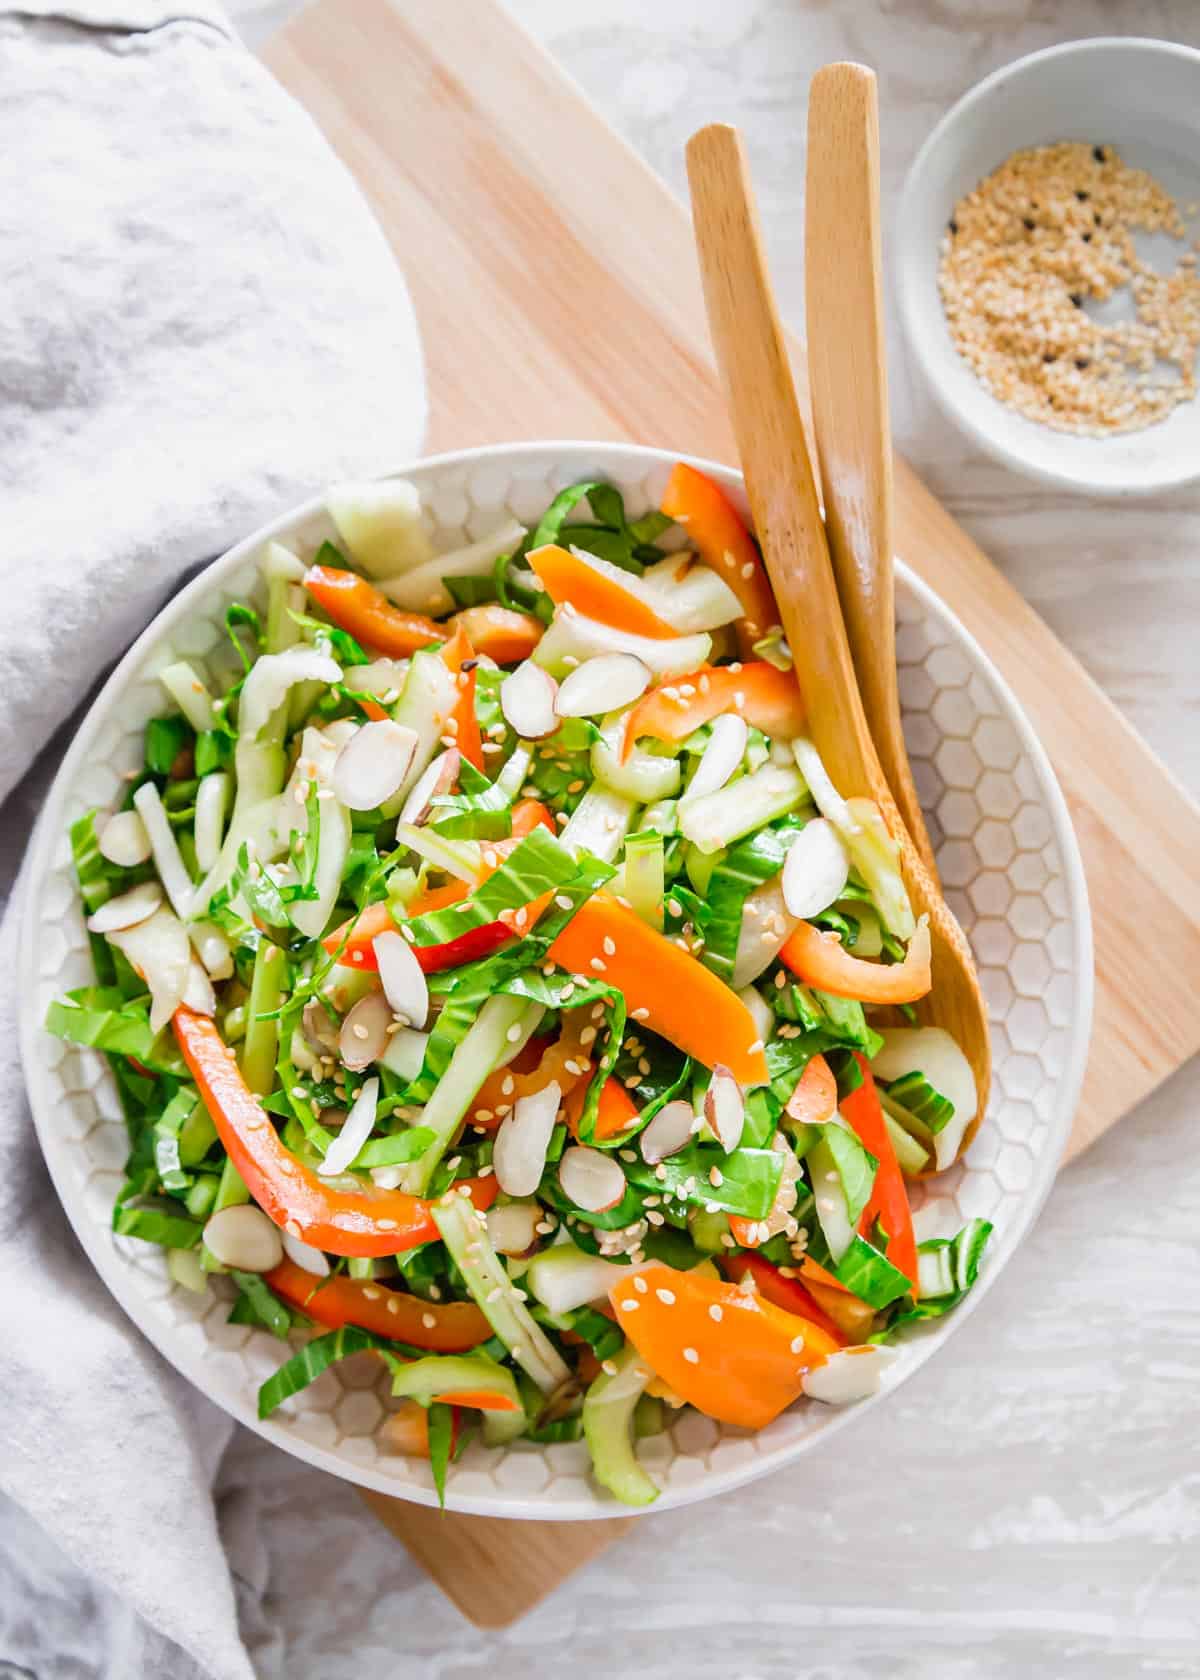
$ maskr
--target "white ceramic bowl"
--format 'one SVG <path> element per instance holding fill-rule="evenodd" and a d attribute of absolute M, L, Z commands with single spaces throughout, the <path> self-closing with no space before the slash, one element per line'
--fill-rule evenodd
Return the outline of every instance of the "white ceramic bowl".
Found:
<path fill-rule="evenodd" d="M 1200 199 L 1200 51 L 1159 40 L 1107 38 L 1066 44 L 1024 58 L 984 79 L 945 115 L 924 144 L 909 173 L 900 203 L 895 235 L 902 319 L 913 359 L 943 408 L 979 445 L 1017 469 L 1053 483 L 1097 495 L 1142 494 L 1182 484 L 1200 476 L 1200 401 L 1182 404 L 1162 423 L 1134 433 L 1099 439 L 1060 433 L 1015 413 L 989 394 L 953 347 L 936 279 L 945 227 L 956 202 L 1018 149 L 1067 139 L 1115 145 L 1127 163 L 1150 170 L 1182 207 Z M 1157 267 L 1172 269 L 1184 249 L 1165 235 L 1136 235 L 1139 247 Z M 1191 220 L 1191 236 L 1200 233 L 1200 221 Z"/>
<path fill-rule="evenodd" d="M 950 1234 L 969 1216 L 987 1216 L 997 1227 L 986 1270 L 966 1309 L 973 1311 L 1033 1221 L 1053 1178 L 1076 1106 L 1088 1042 L 1092 985 L 1090 930 L 1080 859 L 1062 796 L 1030 727 L 986 656 L 927 588 L 901 566 L 898 578 L 899 652 L 908 737 L 951 903 L 973 937 L 992 1017 L 995 1078 L 990 1114 L 966 1161 L 918 1192 L 927 1234 Z M 143 725 L 166 707 L 154 673 L 180 655 L 211 666 L 225 644 L 223 615 L 230 600 L 258 594 L 256 554 L 272 536 L 308 552 L 333 529 L 316 501 L 251 537 L 205 571 L 160 614 L 110 677 L 67 755 L 39 823 L 32 850 L 21 954 L 22 1051 L 37 1129 L 51 1174 L 77 1235 L 115 1296 L 159 1350 L 215 1402 L 270 1440 L 320 1468 L 370 1487 L 429 1505 L 434 1498 L 427 1465 L 377 1451 L 374 1435 L 386 1401 L 379 1363 L 366 1356 L 337 1367 L 261 1424 L 255 1410 L 256 1390 L 285 1354 L 267 1333 L 229 1325 L 222 1281 L 204 1298 L 171 1285 L 160 1249 L 111 1235 L 111 1207 L 126 1149 L 125 1129 L 107 1067 L 100 1055 L 52 1039 L 40 1025 L 53 997 L 90 980 L 88 948 L 72 873 L 66 825 L 91 806 L 116 802 L 123 772 L 140 766 Z M 633 511 L 656 507 L 674 456 L 618 444 L 527 444 L 443 456 L 403 470 L 420 487 L 432 534 L 442 549 L 482 535 L 507 514 L 530 522 L 561 487 L 583 478 L 606 478 L 620 487 Z M 787 1463 L 869 1411 L 955 1333 L 962 1309 L 905 1344 L 880 1397 L 847 1411 L 804 1401 L 755 1437 L 723 1429 L 692 1412 L 640 1449 L 664 1491 L 655 1511 L 721 1492 Z M 449 1477 L 449 1506 L 486 1515 L 577 1519 L 613 1516 L 618 1508 L 590 1482 L 582 1443 L 490 1453 L 473 1446 Z M 706 468 L 741 498 L 740 478 L 725 468 Z"/>

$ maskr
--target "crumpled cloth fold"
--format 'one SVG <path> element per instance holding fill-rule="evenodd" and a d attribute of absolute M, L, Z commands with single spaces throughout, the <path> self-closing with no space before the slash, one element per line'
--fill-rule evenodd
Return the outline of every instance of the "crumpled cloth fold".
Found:
<path fill-rule="evenodd" d="M 0 583 L 4 610 L 0 649 L 0 884 L 9 889 L 33 818 L 83 700 L 188 570 L 333 479 L 383 472 L 418 453 L 426 419 L 421 357 L 409 300 L 388 245 L 349 176 L 309 120 L 203 4 L 181 13 L 150 0 L 0 9 Z M 211 1489 L 234 1425 L 170 1369 L 109 1296 L 73 1239 L 39 1157 L 16 1053 L 14 977 L 18 888 L 0 930 L 0 1341 L 0 1569 L 16 1589 L 0 1595 L 0 1669 L 49 1675 L 245 1679 L 253 1674 Z"/>

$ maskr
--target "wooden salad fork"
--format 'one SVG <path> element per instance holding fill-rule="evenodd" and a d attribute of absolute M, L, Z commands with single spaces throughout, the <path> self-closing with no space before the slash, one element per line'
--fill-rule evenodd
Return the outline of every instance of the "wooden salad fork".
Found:
<path fill-rule="evenodd" d="M 985 1006 L 967 941 L 920 857 L 897 809 L 869 732 L 840 605 L 797 398 L 766 263 L 744 150 L 737 130 L 720 124 L 703 128 L 688 142 L 687 161 L 694 221 L 708 319 L 742 465 L 753 518 L 809 712 L 812 738 L 839 793 L 874 799 L 899 849 L 900 868 L 916 916 L 927 915 L 932 941 L 933 992 L 917 1007 L 921 1018 L 948 1030 L 965 1053 L 975 1077 L 979 1103 L 975 1126 L 985 1111 L 990 1082 L 990 1053 Z"/>
<path fill-rule="evenodd" d="M 930 876 L 937 881 L 935 860 L 914 784 L 902 730 L 896 671 L 893 558 L 893 455 L 889 416 L 883 302 L 879 180 L 879 129 L 876 77 L 866 66 L 838 62 L 820 70 L 811 82 L 808 117 L 805 246 L 807 351 L 819 480 L 823 490 L 826 533 L 849 643 L 869 731 L 895 801 Z"/>

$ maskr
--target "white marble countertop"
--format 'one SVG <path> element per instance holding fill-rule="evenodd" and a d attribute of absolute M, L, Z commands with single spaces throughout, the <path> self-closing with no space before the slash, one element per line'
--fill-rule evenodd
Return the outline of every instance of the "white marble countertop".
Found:
<path fill-rule="evenodd" d="M 571 1669 L 670 1680 L 959 1680 L 1025 1674 L 1062 1680 L 1110 1680 L 1200 1673 L 1200 1481 L 1195 1448 L 1200 1320 L 1180 1304 L 1196 1262 L 1200 1191 L 1195 1133 L 1200 1067 L 1193 1063 L 1062 1177 L 1032 1238 L 945 1356 L 913 1378 L 890 1407 L 788 1473 L 721 1501 L 649 1521 L 517 1627 L 497 1638 L 469 1628 L 382 1530 L 365 1521 L 355 1495 L 242 1434 L 225 1482 L 228 1521 L 253 1484 L 264 1548 L 260 1606 L 246 1626 L 263 1676 L 331 1680 L 388 1670 L 449 1680 Z M 1026 52 L 1072 36 L 1117 32 L 1168 37 L 1200 46 L 1200 10 L 1192 1 L 892 0 L 834 7 L 820 0 L 509 0 L 510 6 L 654 167 L 682 191 L 684 139 L 704 119 L 729 118 L 746 131 L 785 313 L 802 320 L 802 194 L 806 79 L 821 61 L 856 56 L 880 71 L 885 203 L 891 206 L 914 150 L 946 106 L 984 73 Z M 893 382 L 898 440 L 970 531 L 1041 611 L 1192 792 L 1200 796 L 1200 489 L 1149 502 L 1099 506 L 1031 484 L 982 458 L 914 393 L 896 355 Z M 327 1507 L 322 1546 L 339 1550 L 335 1592 L 297 1600 L 288 1583 L 313 1500 Z M 294 7 L 239 0 L 237 21 L 257 45 Z"/>

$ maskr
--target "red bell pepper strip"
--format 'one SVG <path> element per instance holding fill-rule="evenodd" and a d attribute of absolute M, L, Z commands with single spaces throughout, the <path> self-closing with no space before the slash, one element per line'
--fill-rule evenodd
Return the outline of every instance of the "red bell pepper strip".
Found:
<path fill-rule="evenodd" d="M 263 1277 L 276 1293 L 321 1325 L 334 1329 L 350 1324 L 437 1353 L 467 1352 L 489 1338 L 491 1330 L 487 1320 L 475 1303 L 463 1302 L 436 1304 L 402 1292 L 344 1276 L 319 1278 L 286 1258 Z"/>
<path fill-rule="evenodd" d="M 222 1143 L 255 1201 L 279 1228 L 326 1252 L 346 1256 L 375 1257 L 398 1253 L 439 1237 L 429 1201 L 398 1191 L 386 1191 L 369 1184 L 349 1191 L 327 1183 L 286 1148 L 256 1095 L 247 1087 L 231 1050 L 223 1042 L 212 1019 L 181 1005 L 172 1017 L 175 1036 Z M 463 1179 L 476 1208 L 487 1209 L 499 1193 L 494 1174 L 482 1179 Z"/>
<path fill-rule="evenodd" d="M 865 1147 L 878 1161 L 875 1183 L 859 1224 L 860 1235 L 868 1236 L 877 1218 L 888 1236 L 886 1253 L 888 1260 L 910 1279 L 914 1300 L 918 1294 L 918 1266 L 916 1242 L 907 1192 L 870 1069 L 865 1057 L 854 1052 L 863 1079 L 854 1091 L 841 1100 L 840 1111 Z"/>
<path fill-rule="evenodd" d="M 841 1346 L 846 1345 L 846 1338 L 836 1324 L 823 1310 L 809 1291 L 797 1280 L 784 1277 L 776 1267 L 759 1254 L 740 1252 L 722 1256 L 719 1263 L 721 1269 L 732 1282 L 740 1282 L 748 1276 L 752 1279 L 760 1295 L 785 1311 L 795 1314 L 816 1324 Z"/>
<path fill-rule="evenodd" d="M 448 633 L 445 628 L 424 615 L 403 611 L 391 603 L 379 590 L 355 573 L 323 566 L 311 566 L 305 574 L 304 583 L 307 590 L 335 624 L 346 631 L 365 647 L 391 658 L 406 657 L 422 647 L 443 641 Z"/>
<path fill-rule="evenodd" d="M 324 938 L 323 948 L 343 964 L 374 972 L 378 967 L 372 943 L 377 934 L 396 928 L 386 899 L 366 906 L 352 922 L 344 923 Z M 484 853 L 496 856 L 495 866 L 484 859 L 479 881 L 487 879 L 515 843 L 540 825 L 557 834 L 551 814 L 542 803 L 529 797 L 518 802 L 513 809 L 512 838 L 488 843 Z M 410 918 L 448 907 L 468 897 L 472 889 L 468 883 L 453 879 L 440 887 L 428 889 L 410 902 L 407 909 Z M 451 955 L 445 960 L 434 960 L 434 952 L 449 953 L 454 942 L 436 947 L 414 948 L 424 972 L 434 972 L 470 959 Z M 499 922 L 473 932 L 493 932 L 496 940 L 495 948 L 512 934 L 512 927 Z M 490 955 L 490 950 L 476 950 L 473 955 Z M 535 919 L 531 907 L 528 925 Z"/>
<path fill-rule="evenodd" d="M 680 523 L 705 562 L 722 577 L 737 596 L 744 614 L 735 626 L 740 650 L 744 658 L 752 652 L 754 644 L 780 621 L 774 596 L 756 543 L 729 497 L 713 480 L 691 466 L 681 463 L 674 466 L 661 502 L 661 512 Z"/>

